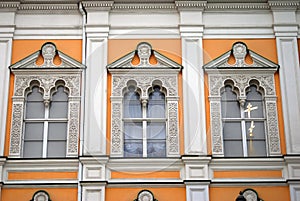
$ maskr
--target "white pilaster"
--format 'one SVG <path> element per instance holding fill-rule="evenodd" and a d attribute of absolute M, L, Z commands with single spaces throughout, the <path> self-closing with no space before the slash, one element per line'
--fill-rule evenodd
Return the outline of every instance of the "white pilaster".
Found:
<path fill-rule="evenodd" d="M 87 1 L 82 3 L 87 12 L 86 36 L 87 36 L 86 64 L 87 68 L 86 73 L 86 92 L 85 109 L 86 107 L 84 126 L 85 126 L 84 133 L 84 144 L 83 151 L 84 155 L 106 155 L 106 145 L 107 141 L 106 136 L 106 122 L 107 117 L 106 113 L 107 105 L 107 73 L 106 69 L 107 61 L 107 44 L 109 27 L 108 24 L 109 9 L 112 4 L 108 2 L 95 1 L 91 2 Z"/>
<path fill-rule="evenodd" d="M 0 22 L 1 26 L 0 31 L 0 53 L 1 51 L 0 58 L 0 112 L 1 116 L 0 121 L 0 156 L 4 155 L 5 138 L 6 130 L 7 110 L 8 100 L 10 73 L 8 67 L 11 63 L 12 46 L 12 42 L 13 34 L 15 30 L 13 24 L 14 26 L 15 13 L 16 9 L 19 4 L 18 2 L 4 2 L 0 3 L 0 7 L 7 8 L 0 11 Z"/>
<path fill-rule="evenodd" d="M 297 40 L 298 29 L 298 25 L 296 25 L 296 15 L 295 11 L 299 2 L 293 1 L 282 3 L 278 1 L 268 1 L 271 7 L 273 12 L 274 26 L 274 30 L 276 38 L 278 60 L 280 67 L 279 71 L 280 75 L 281 97 L 283 106 L 284 128 L 286 140 L 286 146 L 288 154 L 300 154 L 300 137 L 299 133 L 300 129 L 300 112 L 300 78 L 299 58 Z"/>
<path fill-rule="evenodd" d="M 183 91 L 184 113 L 184 125 L 185 155 L 207 155 L 206 137 L 205 110 L 204 87 L 204 72 L 202 68 L 203 64 L 203 56 L 202 39 L 203 35 L 202 12 L 206 2 L 199 1 L 195 2 L 187 1 L 176 2 L 180 13 L 180 30 L 182 42 L 182 64 L 184 68 L 182 72 L 183 76 Z"/>
<path fill-rule="evenodd" d="M 186 201 L 208 201 L 209 199 L 209 191 L 208 184 L 190 183 L 186 183 Z"/>

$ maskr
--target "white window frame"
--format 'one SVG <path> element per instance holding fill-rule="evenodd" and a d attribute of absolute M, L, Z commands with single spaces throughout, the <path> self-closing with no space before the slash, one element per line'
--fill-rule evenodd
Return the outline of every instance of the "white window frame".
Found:
<path fill-rule="evenodd" d="M 266 121 L 266 135 L 267 149 L 268 156 L 276 156 L 281 155 L 280 138 L 278 125 L 277 102 L 274 73 L 278 71 L 279 65 L 263 57 L 248 49 L 246 45 L 242 42 L 238 42 L 233 45 L 232 50 L 225 53 L 216 59 L 203 66 L 204 70 L 208 75 L 209 92 L 210 112 L 212 151 L 213 156 L 217 156 L 224 157 L 224 151 L 222 127 L 221 104 L 221 90 L 225 85 L 226 80 L 230 80 L 238 91 L 238 99 L 240 103 L 245 102 L 246 98 L 246 89 L 250 86 L 252 81 L 255 80 L 258 82 L 260 88 L 264 89 L 264 102 L 266 114 L 265 113 Z M 245 60 L 247 53 L 251 57 L 253 62 L 252 64 L 248 64 Z M 235 63 L 230 65 L 228 62 L 229 58 L 232 54 L 235 59 Z"/>
<path fill-rule="evenodd" d="M 176 157 L 180 156 L 179 141 L 179 133 L 178 100 L 179 100 L 178 93 L 178 75 L 182 68 L 182 66 L 153 50 L 150 44 L 143 42 L 137 45 L 137 49 L 118 60 L 107 66 L 107 68 L 112 77 L 111 114 L 111 137 L 110 156 L 115 157 L 124 157 L 124 139 L 122 113 L 123 92 L 126 88 L 128 83 L 134 81 L 141 92 L 140 97 L 143 101 L 148 99 L 148 90 L 158 82 L 161 83 L 161 87 L 166 90 L 165 98 L 166 104 L 166 157 Z M 140 61 L 138 65 L 133 65 L 131 62 L 137 52 Z M 150 64 L 150 57 L 153 53 L 158 63 L 154 64 Z"/>
<path fill-rule="evenodd" d="M 10 140 L 9 157 L 14 157 L 18 158 L 22 157 L 23 151 L 24 119 L 26 91 L 32 82 L 38 82 L 40 87 L 44 91 L 43 98 L 45 102 L 49 101 L 51 96 L 51 89 L 57 86 L 55 84 L 61 81 L 65 83 L 65 87 L 69 90 L 68 109 L 67 142 L 66 153 L 66 157 L 78 157 L 78 149 L 80 118 L 81 81 L 81 79 L 85 66 L 56 49 L 56 46 L 52 43 L 49 42 L 44 44 L 40 50 L 18 62 L 10 66 L 10 69 L 14 76 L 14 91 L 12 99 L 12 117 L 10 133 Z M 44 63 L 37 66 L 36 61 L 40 55 L 44 58 Z M 61 63 L 57 65 L 54 64 L 54 57 L 57 55 L 61 58 Z"/>

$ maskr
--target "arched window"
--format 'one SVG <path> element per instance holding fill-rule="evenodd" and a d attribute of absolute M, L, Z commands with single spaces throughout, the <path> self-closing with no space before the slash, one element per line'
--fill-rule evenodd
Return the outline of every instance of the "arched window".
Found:
<path fill-rule="evenodd" d="M 234 91 L 232 85 L 226 85 L 223 90 L 221 94 L 221 106 L 223 133 L 224 155 L 228 157 L 255 156 L 266 156 L 267 154 L 265 134 L 265 125 L 264 108 L 262 96 L 261 92 L 258 91 L 256 85 L 250 85 L 247 90 L 246 100 L 242 102 L 238 101 L 237 95 Z"/>
<path fill-rule="evenodd" d="M 166 156 L 166 121 L 165 100 L 165 96 L 163 92 L 161 92 L 161 87 L 159 86 L 154 86 L 153 88 L 153 92 L 149 94 L 149 99 L 147 107 L 147 116 L 148 120 L 147 125 L 147 156 L 150 157 L 161 157 Z"/>
<path fill-rule="evenodd" d="M 107 68 L 112 77 L 111 100 L 111 120 L 110 157 L 179 157 L 180 153 L 179 122 L 180 114 L 178 110 L 179 105 L 178 86 L 178 76 L 182 66 L 164 56 L 152 49 L 150 44 L 143 42 L 138 45 L 136 50 L 116 61 L 108 65 Z M 152 62 L 153 58 L 157 62 Z"/>
<path fill-rule="evenodd" d="M 66 90 L 64 86 L 61 85 L 56 88 L 53 93 L 51 99 L 49 110 L 48 136 L 47 153 L 48 157 L 61 157 L 66 155 L 67 130 L 68 114 L 68 95 Z"/>
<path fill-rule="evenodd" d="M 26 101 L 25 105 L 26 109 L 24 123 L 25 128 L 24 131 L 23 154 L 23 157 L 42 157 L 43 153 L 44 128 L 45 116 L 45 109 L 43 97 L 43 94 L 38 86 L 33 86 L 29 92 L 28 90 L 27 96 L 25 100 Z"/>
<path fill-rule="evenodd" d="M 259 157 L 276 156 L 281 156 L 281 148 L 277 107 L 277 99 L 274 74 L 278 71 L 279 65 L 269 60 L 247 48 L 246 44 L 239 42 L 233 44 L 232 49 L 228 51 L 216 59 L 207 63 L 203 67 L 208 76 L 209 90 L 210 114 L 212 149 L 212 156 L 246 157 L 251 156 Z M 230 62 L 233 55 L 235 63 Z"/>
<path fill-rule="evenodd" d="M 124 156 L 127 157 L 139 157 L 143 156 L 143 138 L 142 107 L 140 99 L 140 95 L 134 90 L 137 89 L 133 86 L 129 86 L 128 88 L 128 92 L 124 95 L 123 105 L 123 109 L 124 131 Z"/>
<path fill-rule="evenodd" d="M 246 121 L 246 129 L 248 129 L 247 136 L 248 155 L 251 156 L 265 156 L 267 155 L 266 148 L 265 126 L 266 122 L 264 106 L 262 94 L 259 91 L 255 85 L 251 85 L 247 90 L 247 96 L 245 106 L 247 107 L 252 106 L 252 108 L 254 108 L 251 112 L 249 116 L 248 117 L 248 113 L 245 117 Z"/>
<path fill-rule="evenodd" d="M 124 135 L 124 157 L 162 157 L 166 156 L 166 123 L 165 100 L 165 96 L 160 87 L 156 85 L 152 87 L 152 91 L 148 95 L 148 97 L 141 101 L 139 94 L 134 86 L 128 86 L 128 92 L 124 93 L 123 106 Z"/>
<path fill-rule="evenodd" d="M 81 85 L 82 72 L 85 68 L 85 66 L 56 49 L 55 43 L 47 42 L 39 50 L 20 61 L 10 66 L 10 70 L 14 76 L 14 90 L 12 98 L 12 114 L 10 134 L 10 139 L 9 156 L 18 158 L 23 157 L 29 158 L 64 157 L 78 157 L 79 143 L 81 94 Z M 57 59 L 61 61 L 59 64 L 54 61 Z M 40 62 L 36 63 L 37 59 Z"/>
<path fill-rule="evenodd" d="M 240 106 L 237 97 L 236 93 L 233 91 L 232 86 L 228 85 L 226 85 L 222 94 L 221 95 L 221 108 L 223 127 L 224 154 L 226 156 L 243 156 L 243 147 L 242 130 L 241 117 Z"/>
<path fill-rule="evenodd" d="M 64 86 L 63 85 L 59 85 L 52 89 L 50 100 L 44 100 L 42 90 L 37 86 L 32 86 L 28 92 L 25 101 L 26 109 L 24 121 L 25 127 L 24 131 L 23 150 L 23 157 L 27 158 L 46 157 L 66 157 L 67 128 L 68 116 L 68 95 Z"/>

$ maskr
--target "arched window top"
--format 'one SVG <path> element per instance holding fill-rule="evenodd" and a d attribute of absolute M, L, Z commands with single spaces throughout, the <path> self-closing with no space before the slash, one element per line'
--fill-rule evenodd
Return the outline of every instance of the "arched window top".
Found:
<path fill-rule="evenodd" d="M 41 99 L 39 98 L 43 99 L 43 95 L 44 91 L 43 88 L 40 87 L 40 85 L 39 81 L 35 80 L 34 80 L 30 82 L 29 87 L 28 86 L 25 90 L 25 96 L 26 100 L 30 100 Z"/>
<path fill-rule="evenodd" d="M 231 85 L 226 85 L 222 88 L 221 95 L 221 100 L 224 101 L 237 101 L 237 96 L 236 92 Z"/>
<path fill-rule="evenodd" d="M 35 192 L 31 200 L 29 201 L 51 201 L 49 194 L 47 192 L 43 190 L 38 190 L 40 191 Z"/>

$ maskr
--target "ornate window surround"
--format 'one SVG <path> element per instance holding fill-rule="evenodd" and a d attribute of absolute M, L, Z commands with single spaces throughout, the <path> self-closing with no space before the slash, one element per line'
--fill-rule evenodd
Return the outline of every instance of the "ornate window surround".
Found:
<path fill-rule="evenodd" d="M 166 153 L 167 157 L 177 157 L 180 155 L 179 144 L 179 132 L 178 101 L 179 100 L 178 93 L 178 75 L 182 68 L 182 66 L 164 56 L 152 49 L 151 45 L 145 42 L 138 44 L 137 49 L 128 54 L 116 61 L 108 65 L 107 68 L 112 77 L 111 114 L 111 146 L 110 155 L 113 157 L 123 157 L 124 143 L 123 125 L 122 116 L 122 108 L 123 90 L 126 88 L 129 81 L 134 81 L 139 89 L 141 89 L 141 100 L 148 100 L 148 90 L 158 81 L 162 83 L 162 87 L 166 90 L 166 109 L 167 113 L 166 146 Z M 132 64 L 132 61 L 135 56 L 138 56 L 140 62 L 136 65 Z M 149 58 L 153 55 L 156 59 L 157 63 L 152 65 Z"/>
<path fill-rule="evenodd" d="M 203 66 L 204 70 L 208 75 L 209 93 L 210 113 L 212 148 L 213 156 L 224 156 L 224 152 L 221 113 L 221 90 L 226 82 L 229 80 L 234 83 L 234 87 L 238 90 L 238 100 L 240 104 L 244 104 L 246 99 L 246 90 L 254 80 L 258 82 L 260 87 L 265 91 L 264 100 L 266 115 L 266 127 L 267 155 L 270 156 L 274 156 L 281 155 L 280 140 L 278 125 L 277 104 L 277 99 L 276 95 L 274 74 L 278 70 L 279 65 L 267 59 L 248 49 L 244 43 L 240 42 L 236 42 L 232 47 L 232 49 L 219 57 Z M 235 64 L 229 64 L 228 61 L 231 54 L 235 59 Z M 249 65 L 245 60 L 248 53 L 253 62 Z"/>
<path fill-rule="evenodd" d="M 78 146 L 80 118 L 81 81 L 82 72 L 85 66 L 56 49 L 55 44 L 48 42 L 42 46 L 41 50 L 36 52 L 20 61 L 14 64 L 9 67 L 14 76 L 14 91 L 12 99 L 12 119 L 10 135 L 10 140 L 9 157 L 15 157 L 17 158 L 22 157 L 23 124 L 26 91 L 30 86 L 30 84 L 34 81 L 39 83 L 39 87 L 44 90 L 43 98 L 46 103 L 51 99 L 51 89 L 56 87 L 57 82 L 62 81 L 65 83 L 65 87 L 69 90 L 68 105 L 68 124 L 66 157 L 78 157 Z M 38 65 L 36 61 L 40 55 L 42 56 L 44 61 L 42 65 Z M 53 63 L 56 56 L 59 56 L 61 63 L 57 65 Z"/>

